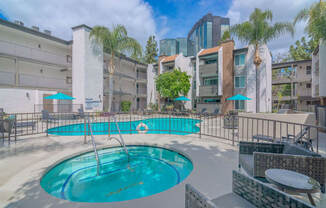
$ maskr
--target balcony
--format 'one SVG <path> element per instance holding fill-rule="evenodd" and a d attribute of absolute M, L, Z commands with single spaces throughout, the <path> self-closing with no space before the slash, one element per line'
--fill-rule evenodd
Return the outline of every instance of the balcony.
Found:
<path fill-rule="evenodd" d="M 20 74 L 19 77 L 19 85 L 23 87 L 27 87 L 44 88 L 66 89 L 71 89 L 72 84 L 67 84 L 66 80 L 65 78 L 61 78 L 47 77 L 35 75 L 25 74 Z"/>
<path fill-rule="evenodd" d="M 209 64 L 201 65 L 199 67 L 199 71 L 201 76 L 204 76 L 217 75 L 218 67 L 217 68 L 217 63 L 211 63 L 213 64 Z"/>
<path fill-rule="evenodd" d="M 199 89 L 199 95 L 200 97 L 217 96 L 218 94 L 218 86 L 212 85 L 208 86 L 200 86 Z"/>
<path fill-rule="evenodd" d="M 141 82 L 146 83 L 147 81 L 147 73 L 143 73 L 139 72 L 137 74 L 137 82 Z"/>
<path fill-rule="evenodd" d="M 145 88 L 137 88 L 137 97 L 146 97 L 147 95 L 147 89 Z"/>
<path fill-rule="evenodd" d="M 17 57 L 20 57 L 28 59 L 32 59 L 37 61 L 49 63 L 58 65 L 69 66 L 71 65 L 71 63 L 67 63 L 67 54 L 63 55 L 60 55 L 48 52 L 40 49 L 27 47 L 22 45 L 17 44 L 4 41 L 0 41 L 0 53 L 1 53 Z"/>

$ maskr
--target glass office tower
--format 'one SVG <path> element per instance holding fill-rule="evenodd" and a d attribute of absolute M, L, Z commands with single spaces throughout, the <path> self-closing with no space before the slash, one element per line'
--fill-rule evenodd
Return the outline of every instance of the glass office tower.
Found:
<path fill-rule="evenodd" d="M 210 48 L 217 46 L 219 41 L 226 30 L 229 30 L 230 25 L 230 21 L 229 18 L 225 18 L 218 16 L 213 16 L 212 14 L 208 13 L 208 14 L 201 18 L 193 27 L 188 34 L 187 41 L 188 46 L 186 47 L 188 48 L 187 55 L 190 56 L 195 56 L 201 49 L 205 49 Z"/>
<path fill-rule="evenodd" d="M 174 39 L 164 39 L 160 40 L 160 55 L 164 55 L 169 56 L 182 53 L 185 56 L 187 56 L 187 38 L 178 38 Z"/>

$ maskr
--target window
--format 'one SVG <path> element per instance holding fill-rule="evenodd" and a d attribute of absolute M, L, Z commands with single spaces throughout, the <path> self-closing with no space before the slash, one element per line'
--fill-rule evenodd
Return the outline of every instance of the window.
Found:
<path fill-rule="evenodd" d="M 245 65 L 245 56 L 247 55 L 243 54 L 238 54 L 240 55 L 235 55 L 235 65 L 237 66 L 241 66 Z"/>
<path fill-rule="evenodd" d="M 72 63 L 72 57 L 69 55 L 65 56 L 67 57 L 67 63 Z"/>
<path fill-rule="evenodd" d="M 219 103 L 220 101 L 220 99 L 204 99 L 204 103 Z"/>
<path fill-rule="evenodd" d="M 236 100 L 235 103 L 235 109 L 240 110 L 244 110 L 245 109 L 245 105 L 244 100 Z"/>
<path fill-rule="evenodd" d="M 306 88 L 310 89 L 311 87 L 311 83 L 307 83 L 306 86 Z"/>
<path fill-rule="evenodd" d="M 66 84 L 72 84 L 72 77 L 66 77 Z"/>
<path fill-rule="evenodd" d="M 217 63 L 217 59 L 211 59 L 209 60 L 205 60 L 205 64 L 210 64 Z"/>
<path fill-rule="evenodd" d="M 240 77 L 235 77 L 235 88 L 245 88 L 246 77 L 244 76 L 238 76 Z"/>
<path fill-rule="evenodd" d="M 311 74 L 311 66 L 306 66 L 306 74 L 309 75 Z"/>
<path fill-rule="evenodd" d="M 218 81 L 218 77 L 217 76 L 215 77 L 207 77 L 203 79 L 204 85 L 205 86 L 217 85 Z"/>
<path fill-rule="evenodd" d="M 193 89 L 196 89 L 196 81 L 194 81 L 193 84 Z"/>

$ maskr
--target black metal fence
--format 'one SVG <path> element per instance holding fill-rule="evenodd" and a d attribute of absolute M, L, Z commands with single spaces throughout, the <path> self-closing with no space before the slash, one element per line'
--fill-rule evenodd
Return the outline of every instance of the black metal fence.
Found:
<path fill-rule="evenodd" d="M 311 142 L 314 150 L 318 152 L 320 139 L 319 132 L 321 130 L 325 131 L 326 128 L 312 125 L 245 116 L 228 116 L 213 114 L 180 113 L 172 112 L 157 112 L 143 113 L 115 113 L 115 117 L 122 134 L 163 134 L 196 135 L 200 138 L 208 137 L 230 141 L 233 145 L 240 141 L 256 141 L 281 142 L 285 141 L 290 142 L 304 141 Z M 22 113 L 10 114 L 0 117 L 0 138 L 8 138 L 9 143 L 11 138 L 16 140 L 18 136 L 26 136 L 40 134 L 50 134 L 57 135 L 84 136 L 86 138 L 89 133 L 91 127 L 94 135 L 104 135 L 117 134 L 118 130 L 114 121 L 113 116 L 103 112 L 95 112 L 93 113 L 84 113 L 81 115 L 78 113 L 51 113 L 46 118 L 40 113 Z M 1 124 L 10 123 L 12 120 L 12 125 L 11 129 L 7 129 L 1 128 Z M 85 117 L 89 117 L 91 122 L 90 126 Z"/>

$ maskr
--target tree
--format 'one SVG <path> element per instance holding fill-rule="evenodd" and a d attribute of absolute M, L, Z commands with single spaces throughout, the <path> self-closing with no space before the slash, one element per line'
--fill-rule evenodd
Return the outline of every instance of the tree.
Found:
<path fill-rule="evenodd" d="M 312 39 L 319 41 L 320 39 L 322 40 L 326 40 L 326 3 L 320 0 L 319 3 L 313 3 L 310 8 L 306 8 L 300 11 L 297 15 L 294 20 L 294 25 L 301 21 L 307 21 L 308 24 L 305 28 L 305 30 Z"/>
<path fill-rule="evenodd" d="M 103 45 L 104 52 L 109 53 L 111 57 L 108 64 L 109 74 L 109 83 L 108 106 L 108 111 L 111 112 L 112 101 L 113 95 L 113 77 L 115 70 L 115 63 L 114 59 L 116 54 L 123 53 L 128 53 L 132 55 L 130 56 L 137 57 L 141 57 L 142 51 L 141 45 L 134 39 L 128 36 L 126 28 L 122 25 L 117 25 L 112 27 L 114 28 L 111 30 L 103 26 L 95 26 L 90 33 L 90 38 L 94 38 L 97 42 Z"/>
<path fill-rule="evenodd" d="M 147 41 L 146 49 L 145 54 L 145 61 L 147 64 L 151 64 L 156 62 L 155 56 L 156 57 L 158 56 L 158 52 L 157 43 L 155 39 L 155 38 L 154 34 L 153 36 L 150 36 Z"/>
<path fill-rule="evenodd" d="M 294 61 L 300 60 L 304 60 L 311 59 L 311 55 L 317 46 L 318 44 L 318 42 L 313 39 L 310 39 L 307 43 L 305 37 L 302 37 L 300 41 L 298 39 L 295 43 L 295 45 L 291 45 L 289 51 L 291 59 L 296 60 Z"/>
<path fill-rule="evenodd" d="M 174 69 L 174 70 L 170 72 L 166 72 L 158 76 L 155 81 L 156 85 L 156 88 L 161 97 L 166 98 L 173 99 L 181 95 L 186 96 L 188 93 L 190 89 L 191 84 L 190 83 L 190 77 L 186 72 L 182 72 L 178 69 Z"/>
<path fill-rule="evenodd" d="M 222 39 L 221 37 L 220 42 L 227 41 L 225 40 L 230 40 L 231 38 L 230 30 L 226 30 L 223 34 Z"/>
<path fill-rule="evenodd" d="M 263 11 L 257 8 L 250 14 L 249 21 L 244 22 L 240 24 L 237 24 L 231 27 L 231 34 L 236 36 L 239 40 L 245 42 L 254 46 L 255 53 L 253 62 L 256 67 L 256 112 L 259 112 L 259 96 L 258 73 L 258 68 L 262 62 L 262 60 L 259 54 L 259 50 L 258 50 L 261 45 L 266 44 L 270 41 L 274 39 L 287 32 L 291 33 L 293 36 L 294 30 L 292 24 L 287 22 L 280 22 L 271 24 L 273 17 L 272 12 L 269 10 Z"/>

